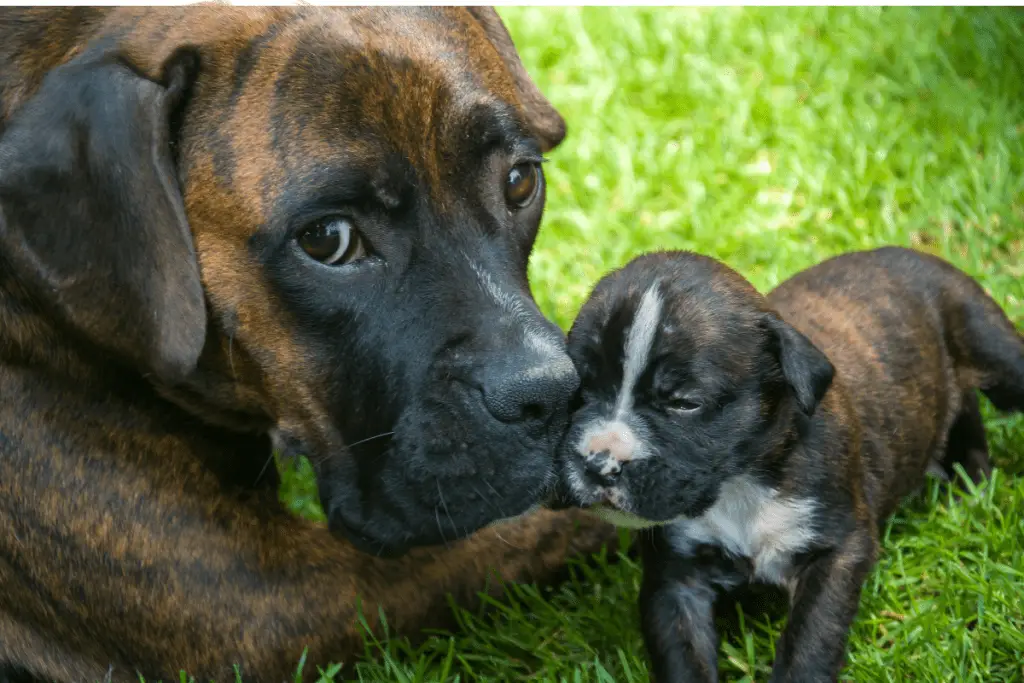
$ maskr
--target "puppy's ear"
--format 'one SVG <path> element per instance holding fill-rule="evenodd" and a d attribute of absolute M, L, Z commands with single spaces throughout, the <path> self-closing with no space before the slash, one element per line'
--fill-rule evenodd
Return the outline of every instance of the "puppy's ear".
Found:
<path fill-rule="evenodd" d="M 171 155 L 170 119 L 177 115 L 198 68 L 198 56 L 184 48 L 168 59 L 160 84 L 137 74 L 115 54 L 89 51 L 50 72 L 35 95 L 16 112 L 0 140 L 0 255 L 14 278 L 51 320 L 61 328 L 135 365 L 142 372 L 172 383 L 189 373 L 197 363 L 205 336 L 207 317 L 198 264 Z"/>
<path fill-rule="evenodd" d="M 497 13 L 492 7 L 471 6 L 466 9 L 481 26 L 487 37 L 503 60 L 516 85 L 519 96 L 527 117 L 527 121 L 545 151 L 552 149 L 562 142 L 566 134 L 566 125 L 564 119 L 541 92 L 524 68 L 508 31 Z"/>
<path fill-rule="evenodd" d="M 834 367 L 826 355 L 805 336 L 772 312 L 764 317 L 766 327 L 773 338 L 773 347 L 778 356 L 784 378 L 791 388 L 801 411 L 808 416 L 812 415 L 831 384 L 834 376 Z"/>

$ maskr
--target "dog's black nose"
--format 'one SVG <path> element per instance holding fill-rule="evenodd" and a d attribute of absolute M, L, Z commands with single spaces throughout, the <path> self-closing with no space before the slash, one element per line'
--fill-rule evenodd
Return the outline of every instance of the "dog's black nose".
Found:
<path fill-rule="evenodd" d="M 489 412 L 499 420 L 509 423 L 528 421 L 545 421 L 556 413 L 566 410 L 570 399 L 579 387 L 579 378 L 568 356 L 561 353 L 531 354 L 515 361 L 507 361 L 490 365 L 483 373 L 482 388 L 484 402 Z"/>

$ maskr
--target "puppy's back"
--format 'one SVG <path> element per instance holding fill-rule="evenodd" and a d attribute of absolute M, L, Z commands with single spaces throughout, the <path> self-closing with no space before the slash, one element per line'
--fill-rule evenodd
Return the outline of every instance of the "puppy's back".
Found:
<path fill-rule="evenodd" d="M 1000 410 L 1024 411 L 1024 339 L 1000 308 L 973 279 L 939 258 L 904 248 L 887 247 L 837 256 L 795 275 L 768 294 L 769 303 L 827 354 L 836 367 L 838 381 L 847 391 L 864 428 L 866 464 L 881 486 L 898 496 L 906 493 L 920 481 L 927 459 L 941 457 L 951 425 L 974 389 L 981 389 Z"/>
<path fill-rule="evenodd" d="M 885 247 L 873 250 L 849 253 L 829 259 L 788 279 L 768 295 L 768 301 L 793 325 L 810 328 L 805 332 L 829 354 L 841 327 L 846 333 L 841 337 L 844 342 L 853 337 L 871 346 L 877 362 L 891 366 L 892 372 L 918 370 L 936 355 L 947 354 L 953 362 L 960 386 L 983 389 L 1000 409 L 1017 410 L 1024 404 L 1024 339 L 994 300 L 969 276 L 937 257 L 905 248 Z"/>

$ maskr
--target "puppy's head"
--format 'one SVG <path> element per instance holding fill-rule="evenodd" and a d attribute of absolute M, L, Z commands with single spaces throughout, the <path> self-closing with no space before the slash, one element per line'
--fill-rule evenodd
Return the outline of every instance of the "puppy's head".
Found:
<path fill-rule="evenodd" d="M 713 259 L 682 251 L 644 255 L 601 280 L 580 312 L 569 336 L 570 354 L 583 382 L 560 457 L 560 504 L 594 507 L 611 521 L 626 526 L 642 526 L 699 515 L 715 501 L 722 481 L 757 467 L 784 442 L 788 425 L 799 415 L 810 416 L 832 381 L 833 369 L 828 359 L 803 336 L 769 309 L 763 297 L 740 275 Z"/>
<path fill-rule="evenodd" d="M 462 537 L 497 518 L 516 515 L 536 503 L 552 478 L 554 450 L 566 427 L 568 399 L 579 384 L 559 330 L 539 314 L 525 274 L 546 197 L 540 156 L 562 140 L 565 124 L 525 73 L 498 15 L 484 8 L 233 9 L 215 5 L 201 8 L 118 10 L 94 22 L 100 36 L 69 62 L 50 71 L 34 96 L 15 110 L 0 151 L 0 234 L 5 264 L 60 325 L 109 355 L 106 366 L 144 374 L 169 398 L 205 419 L 232 428 L 270 432 L 284 453 L 309 455 L 320 477 L 321 497 L 332 526 L 369 552 L 386 553 Z"/>

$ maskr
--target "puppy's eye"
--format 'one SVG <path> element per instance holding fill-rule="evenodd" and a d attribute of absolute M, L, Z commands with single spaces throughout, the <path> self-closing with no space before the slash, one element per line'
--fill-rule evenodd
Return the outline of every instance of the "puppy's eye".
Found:
<path fill-rule="evenodd" d="M 667 409 L 673 412 L 683 414 L 690 414 L 695 413 L 703 408 L 703 403 L 699 397 L 692 394 L 673 394 L 666 398 L 665 404 Z"/>
<path fill-rule="evenodd" d="M 348 219 L 339 217 L 330 217 L 318 221 L 304 228 L 296 237 L 298 244 L 306 254 L 315 260 L 326 265 L 345 265 L 365 256 L 366 250 L 362 239 Z"/>
<path fill-rule="evenodd" d="M 529 205 L 535 197 L 540 183 L 540 172 L 539 165 L 533 162 L 525 162 L 514 165 L 507 175 L 505 190 L 505 198 L 510 208 L 521 209 Z"/>

